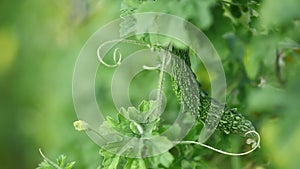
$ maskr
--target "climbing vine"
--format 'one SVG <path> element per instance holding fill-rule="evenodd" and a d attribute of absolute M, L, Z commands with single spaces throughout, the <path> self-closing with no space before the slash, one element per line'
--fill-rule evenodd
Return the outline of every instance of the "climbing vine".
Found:
<path fill-rule="evenodd" d="M 209 162 L 205 161 L 205 155 L 211 153 L 220 153 L 227 156 L 240 156 L 250 154 L 260 146 L 260 136 L 256 129 L 256 121 L 247 119 L 247 114 L 235 107 L 241 108 L 243 103 L 240 98 L 237 104 L 229 98 L 230 103 L 224 104 L 209 95 L 208 82 L 201 83 L 201 63 L 193 63 L 195 53 L 189 47 L 176 39 L 161 35 L 148 33 L 127 37 L 139 29 L 139 25 L 148 25 L 152 26 L 156 24 L 155 17 L 145 21 L 136 20 L 135 14 L 147 12 L 160 12 L 178 16 L 192 23 L 202 30 L 211 39 L 217 50 L 222 52 L 220 56 L 224 66 L 232 97 L 245 97 L 245 87 L 264 87 L 266 82 L 264 75 L 275 73 L 277 81 L 276 86 L 284 86 L 288 74 L 280 62 L 285 59 L 299 57 L 299 47 L 296 43 L 300 41 L 298 34 L 293 40 L 282 38 L 291 35 L 295 35 L 293 31 L 287 32 L 284 36 L 275 34 L 277 30 L 285 29 L 282 19 L 274 23 L 266 16 L 260 19 L 261 2 L 257 0 L 233 0 L 229 1 L 219 0 L 196 1 L 176 0 L 172 1 L 164 0 L 123 0 L 121 7 L 121 14 L 120 35 L 125 38 L 116 42 L 133 44 L 156 52 L 160 57 L 160 64 L 154 67 L 144 66 L 145 71 L 155 71 L 159 77 L 157 94 L 155 100 L 142 100 L 138 107 L 121 108 L 117 114 L 117 119 L 108 116 L 105 122 L 99 127 L 99 131 L 90 128 L 87 122 L 79 120 L 74 123 L 75 128 L 80 131 L 93 131 L 101 137 L 109 136 L 110 138 L 99 152 L 103 159 L 99 167 L 104 169 L 125 168 L 129 169 L 138 168 L 211 168 Z M 172 88 L 182 112 L 191 114 L 195 120 L 195 124 L 188 135 L 182 140 L 171 140 L 164 136 L 160 136 L 170 124 L 166 124 L 159 116 L 162 109 L 163 98 L 162 93 L 165 88 Z M 117 67 L 122 64 L 122 51 L 117 47 L 113 53 L 114 64 L 109 64 L 105 62 L 100 54 L 103 46 L 99 46 L 97 53 L 99 62 L 105 66 L 111 68 Z M 245 137 L 239 139 L 238 147 L 233 151 L 222 150 L 222 144 L 236 144 L 237 142 L 229 142 L 229 137 Z M 39 168 L 52 166 L 56 168 L 63 168 L 65 164 L 55 164 L 41 153 L 45 160 L 40 164 Z M 268 58 L 274 57 L 275 66 L 273 72 L 267 69 L 269 64 L 267 59 L 258 56 L 263 54 Z M 186 36 L 190 36 L 189 31 L 185 29 L 184 23 L 178 23 L 178 27 Z M 137 147 L 126 144 L 133 140 L 126 137 L 141 139 Z M 291 21 L 294 30 L 300 27 L 299 18 Z M 167 86 L 165 82 L 168 68 L 170 73 L 171 85 Z M 159 137 L 159 142 L 149 143 L 147 139 L 155 136 Z M 208 129 L 209 134 L 201 138 L 200 131 L 204 128 Z M 168 151 L 161 153 L 156 149 L 171 146 Z M 265 45 L 266 49 L 262 51 L 255 50 L 258 45 Z M 232 94 L 238 85 L 240 90 L 237 95 Z M 276 42 L 272 41 L 269 35 L 276 35 Z M 65 168 L 71 168 L 75 163 L 68 163 Z M 132 152 L 137 153 L 139 158 L 133 157 Z M 212 133 L 215 137 L 208 141 Z M 205 153 L 197 153 L 199 149 Z M 200 149 L 204 147 L 209 150 Z M 157 154 L 152 156 L 146 154 Z"/>

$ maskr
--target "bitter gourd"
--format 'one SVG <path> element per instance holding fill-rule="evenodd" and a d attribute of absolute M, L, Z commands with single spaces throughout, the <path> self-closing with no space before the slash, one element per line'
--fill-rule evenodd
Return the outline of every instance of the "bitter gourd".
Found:
<path fill-rule="evenodd" d="M 201 88 L 201 83 L 196 80 L 197 85 L 199 89 L 189 89 L 189 83 L 195 83 L 193 82 L 196 77 L 191 68 L 191 62 L 189 56 L 189 49 L 179 49 L 173 48 L 172 51 L 173 52 L 171 65 L 172 73 L 173 89 L 177 98 L 182 105 L 182 102 L 184 106 L 188 106 L 189 110 L 194 110 L 192 111 L 196 118 L 198 122 L 204 122 L 207 128 L 213 127 L 218 122 L 217 129 L 222 131 L 227 134 L 231 133 L 249 137 L 255 137 L 255 134 L 251 133 L 247 135 L 250 131 L 255 131 L 253 124 L 248 120 L 240 113 L 238 112 L 236 108 L 231 108 L 226 105 L 222 106 L 219 102 L 209 96 L 205 90 Z M 190 91 L 198 91 L 198 93 L 196 94 Z M 198 105 L 198 108 L 193 107 L 194 105 Z M 208 113 L 211 108 L 212 113 Z M 200 103 L 194 103 L 198 101 Z M 208 122 L 207 119 L 211 119 Z M 213 116 L 209 118 L 208 116 Z"/>

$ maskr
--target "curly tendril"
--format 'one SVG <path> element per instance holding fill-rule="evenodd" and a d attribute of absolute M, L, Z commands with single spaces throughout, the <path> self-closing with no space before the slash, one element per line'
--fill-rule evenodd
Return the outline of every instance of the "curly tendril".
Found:
<path fill-rule="evenodd" d="M 97 51 L 97 55 L 99 62 L 106 66 L 107 67 L 116 67 L 120 65 L 122 60 L 122 54 L 119 48 L 114 49 L 113 56 L 114 64 L 109 64 L 104 61 L 103 58 L 100 53 L 101 50 L 105 45 L 113 43 L 117 43 L 122 42 L 136 45 L 141 46 L 147 47 L 150 48 L 150 45 L 143 43 L 138 42 L 134 40 L 117 39 L 115 40 L 113 40 L 107 41 L 103 43 L 98 47 Z"/>
<path fill-rule="evenodd" d="M 113 56 L 113 57 L 115 64 L 112 64 L 112 65 L 105 62 L 103 60 L 101 56 L 100 51 L 104 46 L 110 43 L 120 42 L 120 40 L 111 40 L 113 41 L 108 41 L 100 45 L 97 50 L 97 55 L 98 59 L 100 62 L 101 63 L 107 67 L 116 67 L 121 64 L 122 56 L 121 52 L 120 52 L 119 48 L 114 49 Z M 117 57 L 117 53 L 118 55 L 118 60 Z"/>
<path fill-rule="evenodd" d="M 251 133 L 254 133 L 257 137 L 257 141 L 251 140 L 248 139 L 246 143 L 248 144 L 252 144 L 251 148 L 252 149 L 246 152 L 240 153 L 232 153 L 221 150 L 218 149 L 213 147 L 199 142 L 193 141 L 179 141 L 174 143 L 181 144 L 194 144 L 199 145 L 212 150 L 219 153 L 226 155 L 233 156 L 241 156 L 249 154 L 255 150 L 260 147 L 260 136 L 257 132 L 253 130 L 254 131 L 249 131 L 244 135 L 246 136 Z"/>

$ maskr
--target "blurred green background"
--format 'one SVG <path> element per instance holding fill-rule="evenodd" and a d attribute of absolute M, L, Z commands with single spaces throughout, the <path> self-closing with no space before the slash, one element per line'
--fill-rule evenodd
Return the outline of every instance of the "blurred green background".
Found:
<path fill-rule="evenodd" d="M 50 159 L 55 159 L 57 155 L 63 153 L 71 160 L 77 160 L 76 168 L 96 168 L 101 162 L 98 152 L 99 147 L 95 144 L 83 133 L 79 133 L 74 130 L 72 123 L 77 120 L 72 101 L 72 75 L 77 56 L 85 42 L 97 29 L 111 20 L 119 18 L 121 0 L 110 1 L 84 0 L 43 0 L 0 0 L 0 129 L 1 133 L 0 146 L 1 152 L 0 156 L 1 168 L 14 169 L 28 169 L 35 168 L 42 159 L 38 152 L 39 147 Z M 299 63 L 300 23 L 299 2 L 296 0 L 278 1 L 267 0 L 262 2 L 257 11 L 258 19 L 253 19 L 253 26 L 257 31 L 256 36 L 249 36 L 249 30 L 243 28 L 243 18 L 234 15 L 230 16 L 222 19 L 215 13 L 207 16 L 203 15 L 201 19 L 209 18 L 211 25 L 203 29 L 217 49 L 223 61 L 228 83 L 228 104 L 239 108 L 254 123 L 261 135 L 262 139 L 261 148 L 245 158 L 241 157 L 237 158 L 214 156 L 216 160 L 206 161 L 222 167 L 221 162 L 230 161 L 236 166 L 248 169 L 274 168 L 283 169 L 297 169 L 300 164 L 299 160 L 300 152 L 300 92 Z M 208 90 L 209 82 L 207 77 L 198 65 L 200 79 Z M 232 19 L 233 27 L 228 26 L 228 18 Z M 278 56 L 277 50 L 280 54 L 280 66 L 276 60 Z M 285 48 L 277 45 L 281 43 L 288 44 Z M 276 29 L 267 31 L 275 23 Z"/>
<path fill-rule="evenodd" d="M 91 168 L 95 168 L 100 163 L 98 154 L 99 148 L 83 133 L 75 132 L 72 123 L 77 120 L 72 101 L 72 76 L 77 57 L 81 48 L 90 35 L 94 33 L 97 29 L 111 20 L 119 17 L 120 1 L 107 1 L 57 0 L 53 1 L 27 0 L 22 1 L 12 0 L 0 0 L 0 110 L 1 114 L 0 119 L 1 128 L 0 151 L 1 168 L 14 169 L 27 169 L 35 168 L 42 159 L 38 151 L 39 147 L 53 160 L 62 152 L 71 159 L 80 159 L 80 164 L 75 165 L 79 168 L 87 168 L 88 164 Z"/>

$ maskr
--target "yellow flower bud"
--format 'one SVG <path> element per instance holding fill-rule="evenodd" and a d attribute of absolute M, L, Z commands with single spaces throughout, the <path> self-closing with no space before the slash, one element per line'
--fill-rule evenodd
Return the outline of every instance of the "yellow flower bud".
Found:
<path fill-rule="evenodd" d="M 89 130 L 88 123 L 84 121 L 80 120 L 76 121 L 73 123 L 73 124 L 76 130 L 81 131 L 88 131 Z"/>

